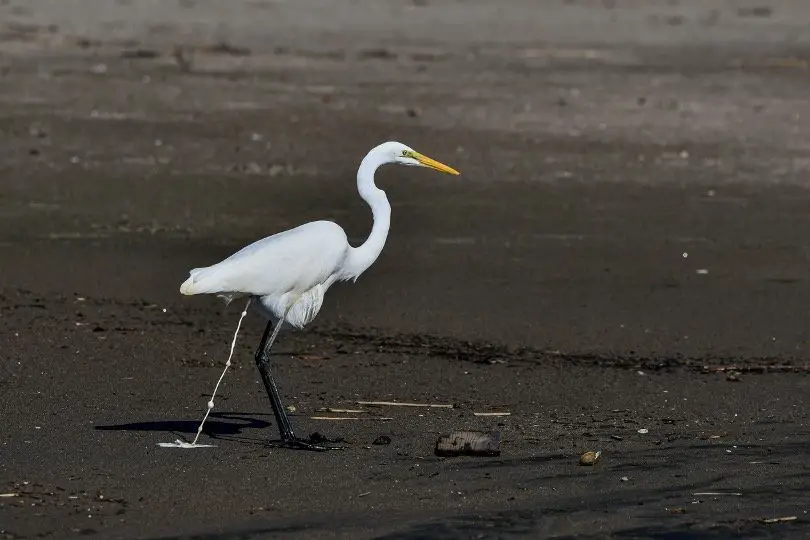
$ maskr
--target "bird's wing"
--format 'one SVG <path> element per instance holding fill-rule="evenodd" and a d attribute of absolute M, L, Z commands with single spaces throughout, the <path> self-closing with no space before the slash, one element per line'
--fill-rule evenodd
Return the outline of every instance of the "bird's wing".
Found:
<path fill-rule="evenodd" d="M 326 280 L 340 268 L 346 256 L 349 247 L 345 232 L 337 224 L 327 221 L 317 221 L 265 238 L 247 246 L 219 263 L 205 268 L 198 268 L 191 270 L 189 279 L 180 287 L 183 294 L 230 293 L 241 293 L 260 296 L 278 295 L 293 291 L 301 293 Z"/>

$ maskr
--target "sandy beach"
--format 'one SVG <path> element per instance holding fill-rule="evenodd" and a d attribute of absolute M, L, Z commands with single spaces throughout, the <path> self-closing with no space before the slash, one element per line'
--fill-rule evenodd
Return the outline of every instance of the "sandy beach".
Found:
<path fill-rule="evenodd" d="M 0 539 L 41 538 L 219 539 L 804 538 L 810 533 L 810 372 L 807 308 L 810 303 L 810 5 L 803 1 L 457 0 L 372 1 L 268 0 L 203 1 L 6 0 L 0 8 Z M 216 446 L 191 450 L 160 448 L 157 443 L 192 437 L 226 357 L 242 304 L 178 294 L 190 268 L 212 264 L 256 239 L 316 219 L 335 220 L 357 246 L 370 233 L 371 214 L 354 187 L 357 166 L 368 149 L 385 140 L 400 141 L 461 171 L 457 178 L 393 165 L 377 172 L 393 208 L 391 233 L 381 259 L 355 283 L 333 286 L 318 318 L 305 332 L 283 332 L 273 355 L 279 386 L 299 433 L 342 437 L 349 448 L 323 454 L 268 447 L 279 432 L 252 357 L 265 323 L 254 313 L 247 318 L 202 442 Z M 500 457 L 435 457 L 437 437 L 455 430 L 500 431 Z M 455 405 L 451 408 L 366 406 L 359 400 Z M 586 450 L 602 452 L 595 467 L 577 463 Z M 323 412 L 330 408 L 363 410 L 356 414 Z"/>

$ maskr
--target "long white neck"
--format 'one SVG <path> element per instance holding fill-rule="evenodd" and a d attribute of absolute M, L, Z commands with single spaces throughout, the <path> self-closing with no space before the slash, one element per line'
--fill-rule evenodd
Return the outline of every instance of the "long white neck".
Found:
<path fill-rule="evenodd" d="M 382 153 L 372 150 L 362 161 L 357 174 L 357 185 L 360 196 L 370 206 L 373 216 L 373 225 L 371 233 L 365 242 L 357 248 L 350 247 L 349 253 L 344 269 L 347 276 L 356 279 L 377 260 L 385 244 L 390 226 L 391 207 L 384 191 L 377 188 L 374 182 L 375 171 L 388 160 Z"/>

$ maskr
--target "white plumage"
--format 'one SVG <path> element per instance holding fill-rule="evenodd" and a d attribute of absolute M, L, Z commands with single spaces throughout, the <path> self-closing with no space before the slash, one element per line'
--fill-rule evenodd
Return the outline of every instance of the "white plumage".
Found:
<path fill-rule="evenodd" d="M 316 221 L 265 238 L 251 244 L 219 263 L 205 268 L 197 268 L 190 271 L 190 276 L 181 286 L 180 292 L 185 295 L 204 294 L 217 294 L 229 301 L 237 297 L 247 295 L 258 297 L 260 305 L 265 308 L 266 314 L 276 321 L 281 319 L 286 308 L 293 306 L 287 315 L 286 321 L 295 328 L 302 328 L 314 319 L 321 307 L 325 292 L 333 282 L 341 278 L 341 271 L 350 249 L 344 230 L 335 223 L 327 221 Z"/>
<path fill-rule="evenodd" d="M 247 296 L 257 299 L 260 310 L 270 319 L 256 355 L 256 362 L 273 409 L 284 444 L 290 447 L 323 450 L 324 445 L 296 437 L 289 419 L 281 403 L 281 398 L 270 370 L 269 351 L 285 321 L 294 328 L 302 328 L 313 320 L 321 309 L 326 291 L 337 280 L 356 280 L 379 256 L 384 246 L 390 225 L 391 208 L 386 196 L 374 183 L 374 174 L 379 166 L 388 163 L 429 167 L 450 174 L 459 174 L 454 169 L 433 160 L 398 142 L 386 142 L 371 150 L 361 162 L 357 175 L 357 185 L 360 196 L 368 203 L 373 213 L 374 223 L 368 239 L 359 247 L 350 247 L 344 229 L 330 221 L 311 222 L 252 243 L 224 260 L 211 266 L 192 269 L 189 278 L 179 287 L 183 295 L 216 294 L 229 302 L 236 297 Z M 195 447 L 213 405 L 217 389 L 230 363 L 230 357 L 208 403 L 208 411 L 199 426 L 194 441 L 189 444 L 178 440 L 166 446 Z M 231 346 L 232 355 L 239 329 L 239 324 Z"/>
<path fill-rule="evenodd" d="M 369 239 L 356 249 L 349 245 L 345 232 L 338 224 L 328 221 L 316 221 L 258 240 L 218 263 L 208 267 L 191 269 L 189 278 L 179 287 L 183 295 L 216 294 L 229 301 L 240 296 L 256 297 L 266 316 L 275 321 L 281 320 L 287 311 L 285 322 L 296 328 L 302 328 L 313 320 L 320 311 L 326 291 L 335 281 L 356 280 L 378 257 L 385 243 L 390 224 L 390 205 L 384 192 L 376 187 L 373 176 L 377 168 L 386 163 L 425 166 L 453 175 L 458 172 L 421 154 L 400 143 L 388 142 L 380 145 L 370 151 L 361 163 L 357 176 L 358 192 L 372 209 L 374 224 Z"/>

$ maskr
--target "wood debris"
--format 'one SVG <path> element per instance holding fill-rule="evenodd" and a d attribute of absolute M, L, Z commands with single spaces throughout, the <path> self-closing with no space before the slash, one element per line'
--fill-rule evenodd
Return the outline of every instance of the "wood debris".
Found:
<path fill-rule="evenodd" d="M 766 524 L 771 524 L 787 522 L 798 520 L 797 516 L 786 516 L 784 517 L 761 519 L 761 523 Z"/>
<path fill-rule="evenodd" d="M 501 435 L 499 430 L 491 433 L 468 431 L 457 431 L 445 436 L 441 436 L 437 441 L 435 449 L 435 455 L 443 457 L 451 457 L 464 455 L 475 456 L 499 456 Z"/>
<path fill-rule="evenodd" d="M 474 416 L 487 417 L 499 417 L 510 416 L 512 412 L 473 412 Z"/>
<path fill-rule="evenodd" d="M 357 401 L 356 403 L 360 405 L 375 406 L 389 406 L 412 407 L 437 408 L 453 408 L 456 406 L 452 404 L 443 404 L 421 403 L 400 402 L 380 401 Z"/>

